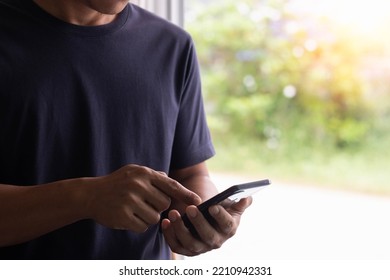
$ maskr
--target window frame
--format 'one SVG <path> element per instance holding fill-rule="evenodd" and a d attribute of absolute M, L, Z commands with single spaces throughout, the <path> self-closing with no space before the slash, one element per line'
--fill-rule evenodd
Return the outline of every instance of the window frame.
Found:
<path fill-rule="evenodd" d="M 181 27 L 184 27 L 184 0 L 132 0 L 130 2 L 135 4 L 152 12 L 176 24 Z"/>

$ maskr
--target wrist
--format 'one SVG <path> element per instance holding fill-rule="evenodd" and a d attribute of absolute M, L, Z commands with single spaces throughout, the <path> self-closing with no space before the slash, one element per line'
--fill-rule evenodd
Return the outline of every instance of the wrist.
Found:
<path fill-rule="evenodd" d="M 89 178 L 80 178 L 68 180 L 62 182 L 67 185 L 69 190 L 70 198 L 71 205 L 73 205 L 74 209 L 77 209 L 77 215 L 79 220 L 85 219 L 89 219 L 93 218 L 93 207 L 94 203 L 93 202 L 95 197 L 94 192 L 96 188 L 94 189 L 96 178 Z"/>

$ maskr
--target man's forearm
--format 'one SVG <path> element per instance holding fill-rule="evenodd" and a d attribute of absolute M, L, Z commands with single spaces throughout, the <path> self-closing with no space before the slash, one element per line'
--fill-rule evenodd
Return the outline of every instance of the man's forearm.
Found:
<path fill-rule="evenodd" d="M 42 185 L 25 187 L 5 185 L 0 185 L 0 247 L 9 246 L 28 241 L 82 219 L 86 218 L 86 208 L 83 191 L 84 187 L 89 179 L 73 179 Z"/>

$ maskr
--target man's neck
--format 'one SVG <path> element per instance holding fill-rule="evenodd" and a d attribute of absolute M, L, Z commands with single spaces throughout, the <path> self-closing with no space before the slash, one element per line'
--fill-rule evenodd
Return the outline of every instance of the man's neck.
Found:
<path fill-rule="evenodd" d="M 61 0 L 33 0 L 37 5 L 50 14 L 58 18 L 59 19 L 72 24 L 86 26 L 95 26 L 107 24 L 111 22 L 116 18 L 117 14 L 105 14 L 98 11 L 86 5 L 85 1 Z"/>

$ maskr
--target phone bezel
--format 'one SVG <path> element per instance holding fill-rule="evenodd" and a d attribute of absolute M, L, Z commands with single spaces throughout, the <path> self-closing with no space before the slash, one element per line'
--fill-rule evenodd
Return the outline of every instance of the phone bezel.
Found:
<path fill-rule="evenodd" d="M 263 187 L 271 184 L 270 180 L 269 179 L 265 179 L 263 180 L 256 181 L 240 184 L 234 185 L 223 191 L 219 193 L 213 197 L 207 200 L 198 206 L 198 209 L 202 212 L 207 209 L 211 206 L 220 203 L 226 199 L 230 198 L 232 196 L 240 193 L 242 194 L 241 198 L 244 198 L 250 196 L 259 190 Z M 257 189 L 254 191 L 252 190 Z"/>
<path fill-rule="evenodd" d="M 256 192 L 271 184 L 271 180 L 267 179 L 260 180 L 241 184 L 234 185 L 221 192 L 209 199 L 197 206 L 199 210 L 202 214 L 208 221 L 211 225 L 215 225 L 216 221 L 213 218 L 208 211 L 208 208 L 214 205 L 218 204 L 235 195 L 241 194 L 240 199 L 250 196 Z M 198 238 L 198 234 L 186 214 L 182 215 L 182 219 L 185 225 L 194 236 Z"/>

